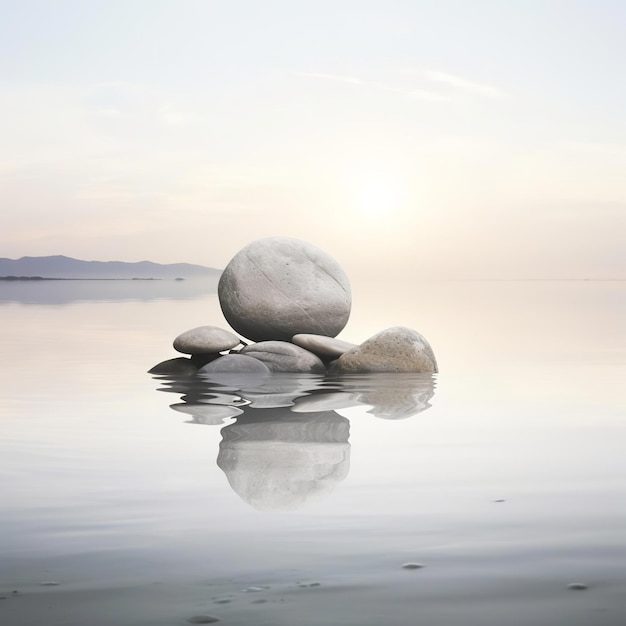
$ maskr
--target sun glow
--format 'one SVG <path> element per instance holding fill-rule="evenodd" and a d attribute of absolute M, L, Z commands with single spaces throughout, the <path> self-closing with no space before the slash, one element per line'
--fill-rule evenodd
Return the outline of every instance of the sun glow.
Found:
<path fill-rule="evenodd" d="M 381 221 L 389 219 L 403 209 L 407 205 L 408 193 L 406 181 L 394 171 L 387 171 L 380 167 L 376 168 L 361 168 L 350 171 L 343 178 L 343 195 L 345 204 L 359 217 L 375 221 Z"/>

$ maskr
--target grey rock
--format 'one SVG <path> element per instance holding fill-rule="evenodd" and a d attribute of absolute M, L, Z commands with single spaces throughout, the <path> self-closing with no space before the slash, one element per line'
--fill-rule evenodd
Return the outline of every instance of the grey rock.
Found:
<path fill-rule="evenodd" d="M 282 341 L 264 341 L 254 344 L 248 345 L 241 350 L 241 354 L 255 358 L 265 363 L 272 372 L 325 373 L 327 369 L 320 358 L 311 352 L 291 343 Z"/>
<path fill-rule="evenodd" d="M 190 375 L 194 374 L 198 371 L 198 367 L 188 358 L 182 357 L 177 357 L 160 362 L 149 370 L 147 373 L 163 375 Z"/>
<path fill-rule="evenodd" d="M 202 375 L 223 373 L 246 374 L 269 374 L 271 370 L 265 363 L 251 356 L 241 354 L 223 355 L 222 356 L 199 369 L 198 373 Z"/>
<path fill-rule="evenodd" d="M 397 326 L 387 329 L 375 335 L 360 345 L 343 354 L 332 366 L 332 373 L 341 374 L 384 372 L 433 373 L 438 371 L 436 360 L 431 347 L 425 338 L 418 332 L 409 328 Z"/>
<path fill-rule="evenodd" d="M 356 347 L 356 344 L 349 343 L 335 338 L 321 335 L 311 334 L 297 334 L 292 337 L 291 341 L 295 344 L 319 356 L 321 359 L 328 360 L 336 359 L 352 348 Z"/>
<path fill-rule="evenodd" d="M 273 340 L 289 340 L 296 334 L 311 333 L 335 337 L 345 326 L 349 317 L 351 305 L 351 296 L 348 278 L 337 262 L 326 253 L 311 244 L 301 240 L 283 237 L 269 237 L 252 242 L 235 255 L 223 271 L 218 286 L 218 296 L 224 316 L 235 331 L 254 341 Z"/>
<path fill-rule="evenodd" d="M 241 340 L 236 335 L 229 331 L 213 326 L 201 326 L 188 330 L 181 334 L 174 340 L 173 345 L 174 349 L 181 353 L 190 354 L 212 354 L 231 349 L 240 344 Z"/>
<path fill-rule="evenodd" d="M 192 354 L 190 357 L 191 362 L 198 368 L 200 368 L 223 355 L 219 353 L 209 353 L 207 354 Z"/>

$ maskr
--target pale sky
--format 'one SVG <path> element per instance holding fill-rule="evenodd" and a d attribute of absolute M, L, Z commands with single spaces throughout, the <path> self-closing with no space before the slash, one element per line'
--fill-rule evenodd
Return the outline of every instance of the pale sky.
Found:
<path fill-rule="evenodd" d="M 331 253 L 350 274 L 380 273 L 410 278 L 544 277 L 626 278 L 626 3 L 621 0 L 315 0 L 39 0 L 0 0 L 0 257 L 62 254 L 88 260 L 188 262 L 222 268 L 245 243 L 263 236 L 286 235 L 308 240 Z"/>

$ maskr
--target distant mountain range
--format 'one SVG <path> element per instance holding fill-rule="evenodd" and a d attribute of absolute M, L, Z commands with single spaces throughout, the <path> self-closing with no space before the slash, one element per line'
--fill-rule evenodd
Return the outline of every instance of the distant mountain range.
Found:
<path fill-rule="evenodd" d="M 219 277 L 222 270 L 188 263 L 160 264 L 148 261 L 132 262 L 108 261 L 109 262 L 80 260 L 61 255 L 56 256 L 34 257 L 27 256 L 17 259 L 0 258 L 0 277 L 35 277 L 59 279 L 164 279 L 214 277 Z"/>

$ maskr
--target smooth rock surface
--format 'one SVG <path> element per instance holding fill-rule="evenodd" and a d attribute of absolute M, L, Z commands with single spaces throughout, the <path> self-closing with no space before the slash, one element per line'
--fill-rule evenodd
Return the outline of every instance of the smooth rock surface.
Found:
<path fill-rule="evenodd" d="M 326 372 L 326 367 L 317 355 L 291 343 L 282 341 L 265 341 L 249 345 L 241 349 L 241 354 L 255 358 L 265 363 L 272 372 L 317 373 L 322 374 Z"/>
<path fill-rule="evenodd" d="M 331 360 L 339 357 L 357 345 L 334 338 L 322 335 L 310 334 L 297 334 L 292 337 L 291 342 L 315 354 L 325 360 Z"/>
<path fill-rule="evenodd" d="M 267 365 L 259 360 L 250 356 L 239 354 L 233 354 L 231 355 L 224 355 L 204 366 L 198 370 L 198 374 L 231 373 L 254 374 L 258 373 L 263 374 L 269 374 L 271 371 Z"/>
<path fill-rule="evenodd" d="M 227 330 L 218 327 L 205 325 L 191 329 L 182 333 L 174 340 L 173 345 L 174 349 L 181 353 L 190 354 L 211 354 L 231 349 L 240 344 L 242 340 L 233 333 Z"/>
<path fill-rule="evenodd" d="M 389 372 L 426 373 L 433 373 L 438 371 L 436 360 L 431 347 L 425 338 L 418 332 L 410 328 L 397 326 L 382 331 L 355 348 L 345 353 L 334 362 L 331 369 L 332 373 L 339 374 Z"/>
<path fill-rule="evenodd" d="M 189 358 L 183 357 L 177 357 L 160 362 L 149 370 L 148 373 L 166 375 L 170 374 L 183 376 L 195 374 L 198 370 L 198 368 Z"/>
<path fill-rule="evenodd" d="M 342 330 L 348 321 L 351 305 L 351 296 L 348 278 L 337 262 L 326 253 L 311 244 L 301 240 L 283 237 L 271 237 L 252 242 L 235 255 L 225 268 L 218 285 L 218 296 L 224 316 L 236 332 L 254 341 L 275 340 L 290 340 L 295 334 L 310 333 L 334 337 Z"/>

